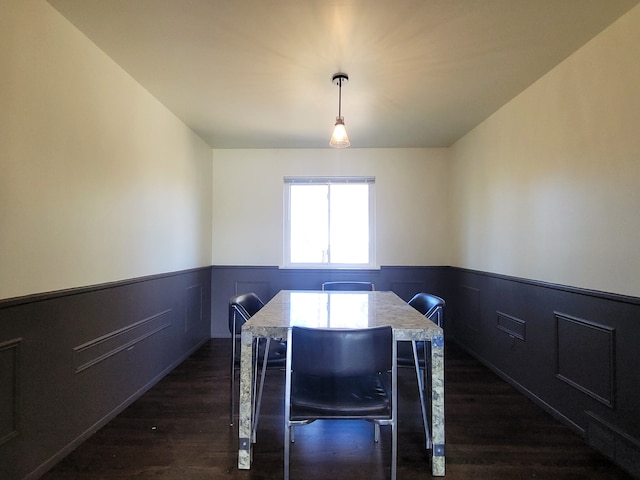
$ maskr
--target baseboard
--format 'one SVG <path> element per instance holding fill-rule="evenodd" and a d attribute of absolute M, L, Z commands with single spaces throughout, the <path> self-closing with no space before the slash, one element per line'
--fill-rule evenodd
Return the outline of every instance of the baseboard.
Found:
<path fill-rule="evenodd" d="M 584 438 L 586 433 L 584 428 L 577 424 L 559 411 L 536 395 L 535 393 L 528 389 L 496 366 L 463 344 L 458 342 L 454 339 L 451 340 L 458 346 L 481 363 L 488 368 L 499 377 L 517 390 L 556 419 L 570 428 L 575 432 Z"/>
<path fill-rule="evenodd" d="M 636 478 L 640 478 L 640 442 L 626 434 L 596 415 L 594 412 L 587 412 L 588 420 L 588 425 L 586 433 L 586 438 L 587 442 L 590 446 L 610 459 Z"/>

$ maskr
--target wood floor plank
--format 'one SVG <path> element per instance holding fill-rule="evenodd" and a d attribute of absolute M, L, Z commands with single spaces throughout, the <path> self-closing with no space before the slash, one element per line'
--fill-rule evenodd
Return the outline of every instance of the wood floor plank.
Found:
<path fill-rule="evenodd" d="M 43 480 L 109 480 L 122 479 L 207 480 L 230 479 L 256 480 L 282 478 L 284 372 L 271 369 L 267 375 L 263 407 L 252 469 L 248 471 L 237 470 L 237 427 L 228 426 L 228 359 L 231 351 L 227 341 L 215 338 L 201 348 L 154 387 L 44 475 Z M 630 476 L 585 444 L 582 438 L 557 421 L 456 346 L 448 344 L 445 349 L 446 401 L 446 480 L 502 480 L 525 479 L 579 480 L 632 480 Z M 317 422 L 296 430 L 296 441 L 291 450 L 291 478 L 310 480 L 364 479 L 373 480 L 390 478 L 390 433 L 383 426 L 380 444 L 373 443 L 373 426 L 365 422 Z M 399 375 L 399 434 L 398 479 L 431 479 L 428 453 L 425 449 L 414 371 L 402 368 Z"/>

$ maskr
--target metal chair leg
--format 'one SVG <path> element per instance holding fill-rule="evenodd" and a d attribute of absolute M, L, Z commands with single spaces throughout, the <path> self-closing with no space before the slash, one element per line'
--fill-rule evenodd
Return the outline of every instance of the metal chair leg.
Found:
<path fill-rule="evenodd" d="M 290 427 L 285 424 L 284 452 L 284 480 L 289 480 L 289 475 L 290 453 L 290 444 L 294 440 L 290 439 Z"/>
<path fill-rule="evenodd" d="M 267 337 L 266 340 L 265 350 L 263 358 L 261 376 L 259 387 L 256 399 L 257 407 L 256 405 L 254 419 L 252 427 L 252 440 L 255 444 L 259 417 L 260 413 L 263 390 L 266 371 L 267 369 L 268 356 L 270 345 L 271 339 Z"/>
<path fill-rule="evenodd" d="M 397 446 L 398 424 L 398 386 L 397 371 L 398 367 L 397 362 L 397 342 L 394 334 L 392 352 L 393 363 L 392 364 L 392 420 L 391 424 L 392 430 L 392 443 L 391 476 L 391 480 L 396 480 L 397 470 Z M 414 356 L 416 351 L 414 343 Z M 416 355 L 413 359 L 417 359 Z"/>
<path fill-rule="evenodd" d="M 231 341 L 232 343 L 231 365 L 230 378 L 230 421 L 229 425 L 232 426 L 234 425 L 234 421 L 235 399 L 236 395 L 235 390 L 235 368 L 236 346 L 236 337 L 235 330 L 236 326 L 235 321 L 235 310 L 233 314 Z"/>
<path fill-rule="evenodd" d="M 412 340 L 412 346 L 419 393 L 420 399 L 421 410 L 425 432 L 426 450 L 431 449 L 432 444 L 426 409 L 425 397 L 424 392 L 424 380 L 422 376 L 422 370 L 419 365 L 416 342 Z M 426 360 L 426 352 L 425 354 L 425 362 Z"/>

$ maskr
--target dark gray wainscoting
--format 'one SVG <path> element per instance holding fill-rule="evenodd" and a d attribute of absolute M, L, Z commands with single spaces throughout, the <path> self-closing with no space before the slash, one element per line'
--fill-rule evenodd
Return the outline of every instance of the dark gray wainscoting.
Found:
<path fill-rule="evenodd" d="M 377 290 L 392 290 L 407 301 L 418 291 L 430 292 L 445 298 L 445 334 L 448 340 L 456 342 L 547 411 L 585 437 L 585 441 L 640 479 L 640 299 L 488 273 L 450 267 L 383 267 L 379 270 L 354 271 L 334 270 L 287 270 L 276 267 L 214 266 L 212 270 L 212 337 L 228 337 L 228 300 L 234 294 L 254 291 L 266 302 L 282 289 L 319 289 L 324 280 L 354 280 L 374 282 Z"/>
<path fill-rule="evenodd" d="M 447 337 L 465 348 L 477 358 L 548 411 L 583 435 L 588 443 L 640 479 L 640 299 L 461 269 L 452 269 L 447 302 Z"/>
<path fill-rule="evenodd" d="M 315 269 L 282 269 L 270 266 L 263 267 L 249 266 L 212 266 L 212 313 L 213 317 L 212 328 L 212 337 L 229 337 L 228 322 L 228 307 L 230 297 L 240 293 L 255 292 L 265 303 L 281 290 L 319 290 L 324 281 L 368 281 L 373 282 L 377 290 L 391 290 L 407 301 L 416 293 L 426 291 L 446 298 L 448 289 L 448 278 L 451 271 L 450 267 L 425 267 L 385 266 L 378 270 L 337 270 Z"/>
<path fill-rule="evenodd" d="M 0 479 L 36 478 L 152 386 L 209 338 L 211 317 L 211 267 L 197 269 L 83 288 L 0 301 Z"/>

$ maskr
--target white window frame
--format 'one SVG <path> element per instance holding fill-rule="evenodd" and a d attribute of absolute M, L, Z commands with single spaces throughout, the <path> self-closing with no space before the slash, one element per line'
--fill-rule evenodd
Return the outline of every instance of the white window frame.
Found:
<path fill-rule="evenodd" d="M 375 187 L 375 177 L 284 177 L 284 221 L 283 264 L 284 268 L 305 269 L 353 269 L 364 270 L 377 269 L 376 256 L 376 251 L 375 247 L 376 243 L 375 234 L 376 230 Z M 290 244 L 291 238 L 290 231 L 291 227 L 290 222 L 290 186 L 294 184 L 319 184 L 323 185 L 341 183 L 366 184 L 369 186 L 369 259 L 368 263 L 360 263 L 356 264 L 344 263 L 292 263 L 290 260 Z"/>

